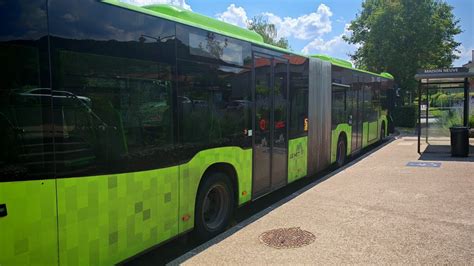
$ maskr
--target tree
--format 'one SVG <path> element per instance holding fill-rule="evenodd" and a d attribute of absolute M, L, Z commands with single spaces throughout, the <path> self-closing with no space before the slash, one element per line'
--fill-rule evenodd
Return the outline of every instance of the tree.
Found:
<path fill-rule="evenodd" d="M 255 16 L 254 18 L 248 21 L 248 29 L 252 30 L 256 32 L 262 36 L 265 43 L 277 46 L 286 49 L 290 49 L 288 41 L 286 38 L 282 37 L 279 39 L 277 39 L 277 31 L 275 25 L 271 23 L 269 23 L 267 19 L 262 16 Z"/>
<path fill-rule="evenodd" d="M 448 67 L 458 58 L 456 54 L 459 43 L 454 40 L 454 36 L 462 32 L 459 26 L 459 21 L 453 15 L 453 8 L 445 2 L 438 0 L 365 0 L 362 4 L 362 10 L 351 23 L 349 27 L 353 35 L 344 37 L 347 42 L 360 46 L 351 57 L 356 66 L 370 71 L 377 72 L 387 71 L 393 74 L 398 85 L 405 90 L 414 90 L 417 85 L 414 79 L 417 69 Z"/>

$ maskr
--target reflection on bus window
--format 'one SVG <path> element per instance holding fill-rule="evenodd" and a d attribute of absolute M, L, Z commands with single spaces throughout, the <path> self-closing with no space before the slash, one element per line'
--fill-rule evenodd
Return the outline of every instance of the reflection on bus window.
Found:
<path fill-rule="evenodd" d="M 250 86 L 251 71 L 246 69 L 212 64 L 196 63 L 185 61 L 179 61 L 178 70 L 180 94 L 179 99 L 184 99 L 179 106 L 180 122 L 180 133 L 184 145 L 194 144 L 189 147 L 193 150 L 214 146 L 230 145 L 235 146 L 249 146 L 251 139 L 243 133 L 251 127 L 251 111 L 252 105 L 250 91 Z M 194 151 L 189 151 L 191 155 Z"/>

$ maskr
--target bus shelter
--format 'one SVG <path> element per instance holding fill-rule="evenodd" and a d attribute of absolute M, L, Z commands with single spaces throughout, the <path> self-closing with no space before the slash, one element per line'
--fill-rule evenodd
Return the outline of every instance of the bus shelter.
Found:
<path fill-rule="evenodd" d="M 425 153 L 450 153 L 450 127 L 461 126 L 469 127 L 469 118 L 470 114 L 469 107 L 470 103 L 469 84 L 469 78 L 474 77 L 474 73 L 465 68 L 460 67 L 458 68 L 450 68 L 421 70 L 414 76 L 418 83 L 418 153 L 420 153 L 421 145 L 427 145 Z"/>

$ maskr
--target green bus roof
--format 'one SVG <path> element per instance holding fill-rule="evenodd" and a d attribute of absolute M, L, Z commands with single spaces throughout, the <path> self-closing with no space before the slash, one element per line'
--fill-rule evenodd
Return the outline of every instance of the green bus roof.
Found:
<path fill-rule="evenodd" d="M 121 2 L 118 0 L 102 0 L 102 2 L 127 9 L 181 23 L 187 25 L 211 31 L 234 38 L 250 42 L 265 47 L 282 52 L 289 53 L 306 57 L 314 57 L 329 62 L 334 65 L 390 79 L 394 79 L 392 75 L 386 72 L 383 72 L 379 74 L 359 69 L 353 67 L 351 62 L 325 55 L 314 55 L 310 56 L 297 53 L 279 47 L 264 43 L 262 36 L 253 31 L 246 29 L 206 16 L 174 6 L 164 4 L 150 5 L 141 7 Z"/>
<path fill-rule="evenodd" d="M 102 2 L 127 9 L 154 16 L 181 23 L 187 25 L 215 32 L 224 35 L 238 39 L 254 43 L 263 44 L 263 39 L 261 35 L 253 31 L 246 29 L 212 18 L 190 11 L 177 7 L 165 4 L 158 4 L 139 7 L 116 0 L 102 0 Z"/>
<path fill-rule="evenodd" d="M 240 40 L 242 38 L 255 42 L 263 43 L 263 39 L 261 35 L 253 31 L 246 29 L 227 23 L 196 13 L 180 8 L 174 6 L 163 4 L 159 4 L 155 5 L 144 6 L 143 8 L 147 9 L 176 18 L 198 25 L 199 27 L 203 27 L 211 29 L 214 31 L 219 31 L 224 32 L 228 35 L 238 36 Z"/>
<path fill-rule="evenodd" d="M 352 63 L 349 61 L 340 59 L 325 55 L 317 54 L 313 55 L 309 56 L 312 57 L 320 59 L 329 62 L 334 65 L 341 67 L 350 69 L 365 73 L 366 73 L 390 79 L 394 79 L 394 78 L 391 74 L 387 72 L 383 72 L 379 74 L 364 70 L 353 67 Z"/>

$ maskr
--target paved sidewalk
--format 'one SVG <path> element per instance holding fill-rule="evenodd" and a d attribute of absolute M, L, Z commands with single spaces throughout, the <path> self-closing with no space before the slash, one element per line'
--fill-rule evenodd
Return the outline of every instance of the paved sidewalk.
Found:
<path fill-rule="evenodd" d="M 407 162 L 421 162 L 416 151 L 416 138 L 404 137 L 390 143 L 326 178 L 308 186 L 288 199 L 274 205 L 229 230 L 223 234 L 175 260 L 171 264 L 373 264 L 391 263 L 404 264 L 474 264 L 474 164 L 472 157 L 459 161 L 453 160 L 449 157 L 438 156 L 436 161 L 441 163 L 439 168 L 423 167 L 408 167 Z M 312 244 L 300 248 L 288 249 L 276 249 L 262 244 L 259 239 L 259 235 L 268 230 L 283 227 L 298 227 L 311 232 L 317 237 Z"/>

